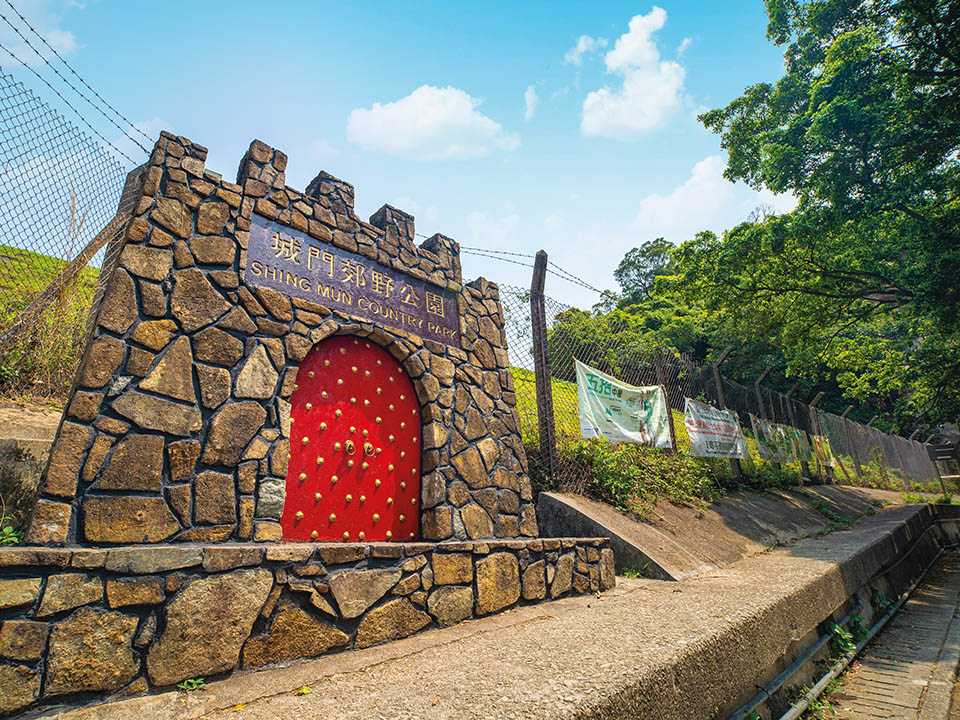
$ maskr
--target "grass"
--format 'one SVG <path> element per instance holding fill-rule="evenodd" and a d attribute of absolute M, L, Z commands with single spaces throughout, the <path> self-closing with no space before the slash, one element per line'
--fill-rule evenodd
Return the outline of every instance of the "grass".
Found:
<path fill-rule="evenodd" d="M 65 399 L 82 351 L 81 344 L 89 310 L 100 270 L 89 266 L 82 269 L 41 314 L 24 327 L 0 359 L 0 396 L 7 398 L 46 398 Z M 18 319 L 21 313 L 59 274 L 68 263 L 61 259 L 0 244 L 0 329 L 5 329 Z"/>

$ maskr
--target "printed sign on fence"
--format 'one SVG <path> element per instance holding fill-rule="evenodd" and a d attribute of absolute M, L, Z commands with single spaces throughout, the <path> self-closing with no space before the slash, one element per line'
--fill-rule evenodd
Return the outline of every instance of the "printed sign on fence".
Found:
<path fill-rule="evenodd" d="M 691 444 L 691 454 L 700 457 L 733 458 L 745 459 L 749 457 L 747 446 L 736 414 L 729 410 L 721 410 L 685 397 L 684 422 Z"/>
<path fill-rule="evenodd" d="M 816 458 L 813 448 L 806 432 L 798 428 L 788 427 L 790 438 L 793 444 L 795 458 L 800 461 L 813 462 Z"/>
<path fill-rule="evenodd" d="M 793 445 L 787 432 L 788 428 L 755 416 L 751 413 L 749 416 L 757 444 L 758 453 L 762 459 L 777 462 L 786 462 L 794 459 Z"/>
<path fill-rule="evenodd" d="M 672 447 L 670 438 L 668 408 L 663 390 L 660 386 L 638 387 L 624 383 L 575 359 L 581 434 L 585 438 L 602 436 L 613 442 L 632 442 L 663 448 Z"/>
<path fill-rule="evenodd" d="M 821 464 L 828 466 L 834 466 L 836 463 L 832 451 L 829 439 L 825 436 L 815 435 L 811 437 L 816 458 Z"/>

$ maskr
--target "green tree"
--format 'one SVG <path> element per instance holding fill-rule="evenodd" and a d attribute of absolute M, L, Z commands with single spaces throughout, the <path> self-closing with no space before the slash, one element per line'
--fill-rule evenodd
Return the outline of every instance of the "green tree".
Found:
<path fill-rule="evenodd" d="M 614 272 L 614 277 L 620 286 L 622 303 L 632 304 L 650 296 L 653 290 L 655 277 L 665 273 L 670 261 L 670 253 L 675 247 L 661 237 L 644 243 L 638 248 L 633 248 L 627 252 Z"/>
<path fill-rule="evenodd" d="M 792 371 L 810 374 L 826 365 L 851 397 L 876 401 L 894 398 L 900 411 L 927 411 L 931 420 L 950 418 L 960 412 L 960 281 L 960 4 L 954 0 L 766 0 L 769 39 L 785 47 L 786 74 L 776 84 L 755 84 L 727 106 L 700 115 L 705 126 L 719 134 L 729 157 L 725 177 L 797 196 L 796 211 L 737 226 L 720 240 L 704 233 L 675 252 L 675 286 L 689 302 L 727 314 L 748 337 L 765 339 L 783 348 Z"/>

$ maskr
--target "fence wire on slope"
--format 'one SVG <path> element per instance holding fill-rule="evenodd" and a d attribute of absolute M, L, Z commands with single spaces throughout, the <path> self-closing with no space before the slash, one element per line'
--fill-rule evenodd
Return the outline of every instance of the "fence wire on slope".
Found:
<path fill-rule="evenodd" d="M 500 295 L 504 311 L 507 342 L 516 390 L 522 433 L 532 476 L 539 486 L 589 494 L 592 480 L 589 463 L 575 450 L 580 439 L 579 416 L 573 358 L 637 386 L 663 385 L 672 411 L 679 448 L 689 447 L 681 416 L 686 396 L 720 406 L 712 367 L 671 349 L 651 345 L 643 336 L 643 330 L 627 318 L 597 318 L 545 295 L 547 341 L 558 464 L 554 473 L 541 452 L 531 314 L 530 290 L 501 284 Z M 826 481 L 908 490 L 916 482 L 931 490 L 939 477 L 922 443 L 886 433 L 815 407 L 779 392 L 722 378 L 727 408 L 735 411 L 748 438 L 752 436 L 750 415 L 803 430 L 809 435 L 822 435 L 828 438 L 836 462 L 829 471 L 813 462 L 809 471 Z M 763 463 L 753 449 L 752 460 L 758 465 Z M 799 479 L 801 465 L 794 462 Z"/>
<path fill-rule="evenodd" d="M 7 397 L 31 396 L 64 399 L 80 356 L 89 307 L 99 288 L 103 248 L 88 258 L 82 253 L 115 216 L 126 173 L 113 153 L 68 121 L 15 77 L 0 68 L 0 334 L 7 338 L 0 350 L 0 395 Z M 75 260 L 83 264 L 78 272 L 64 275 L 64 270 Z M 42 293 L 45 301 L 37 313 L 32 311 Z M 5 332 L 15 327 L 15 334 Z"/>

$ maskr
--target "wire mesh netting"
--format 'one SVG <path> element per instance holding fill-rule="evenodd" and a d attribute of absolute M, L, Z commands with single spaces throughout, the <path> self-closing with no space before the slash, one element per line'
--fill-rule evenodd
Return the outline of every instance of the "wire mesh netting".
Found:
<path fill-rule="evenodd" d="M 24 395 L 64 398 L 78 362 L 90 305 L 99 289 L 100 267 L 104 260 L 104 246 L 123 230 L 114 224 L 107 233 L 102 232 L 116 215 L 126 173 L 113 154 L 71 124 L 25 86 L 0 69 L 0 394 L 8 397 Z"/>
<path fill-rule="evenodd" d="M 545 296 L 546 344 L 555 439 L 555 466 L 550 462 L 548 442 L 542 442 L 543 425 L 538 400 L 530 290 L 501 285 L 500 294 L 504 310 L 509 355 L 515 383 L 522 433 L 533 478 L 539 486 L 585 493 L 591 476 L 581 455 L 574 451 L 581 436 L 573 358 L 630 384 L 640 386 L 663 385 L 671 408 L 678 447 L 683 450 L 686 438 L 681 414 L 686 396 L 720 407 L 713 368 L 669 349 L 650 345 L 644 336 L 641 319 L 622 315 L 596 316 Z M 750 415 L 827 438 L 835 461 L 831 467 L 812 462 L 808 469 L 795 462 L 796 473 L 817 473 L 824 481 L 906 488 L 912 483 L 936 484 L 938 476 L 921 443 L 890 435 L 840 416 L 814 408 L 790 396 L 755 384 L 744 385 L 722 377 L 726 408 L 735 411 L 749 440 L 752 436 Z M 762 463 L 750 441 L 752 462 Z"/>

